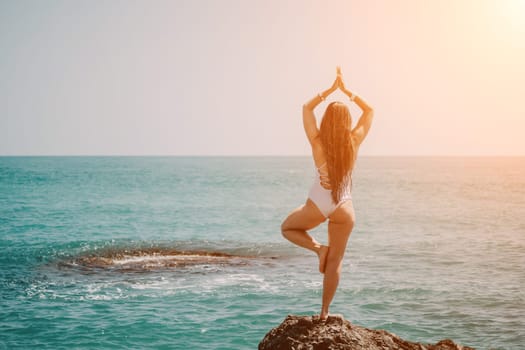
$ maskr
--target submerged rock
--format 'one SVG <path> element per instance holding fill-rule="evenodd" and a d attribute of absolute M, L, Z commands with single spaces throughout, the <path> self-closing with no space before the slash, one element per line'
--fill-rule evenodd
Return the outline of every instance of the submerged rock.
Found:
<path fill-rule="evenodd" d="M 83 271 L 95 272 L 100 270 L 120 272 L 143 272 L 166 269 L 183 268 L 194 266 L 232 266 L 247 265 L 249 261 L 255 259 L 255 256 L 249 256 L 233 255 L 220 252 L 198 250 L 190 251 L 156 247 L 158 248 L 111 248 L 89 254 L 60 261 L 59 268 L 68 268 Z"/>
<path fill-rule="evenodd" d="M 409 350 L 473 350 L 473 348 L 459 345 L 448 339 L 442 340 L 435 344 L 423 344 L 404 340 L 392 333 L 382 330 L 374 330 L 352 324 L 341 316 L 329 316 L 326 321 L 321 321 L 318 317 L 289 315 L 279 326 L 268 332 L 259 345 L 258 350 L 329 350 L 355 350 L 359 349 L 374 350 L 388 350 L 392 349 Z"/>

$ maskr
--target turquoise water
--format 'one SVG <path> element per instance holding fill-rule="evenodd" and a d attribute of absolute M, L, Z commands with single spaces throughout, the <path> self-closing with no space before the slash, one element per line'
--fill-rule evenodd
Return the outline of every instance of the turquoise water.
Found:
<path fill-rule="evenodd" d="M 305 201 L 314 173 L 311 158 L 301 157 L 0 157 L 0 349 L 36 348 L 49 349 L 92 348 L 255 349 L 266 332 L 280 323 L 287 314 L 312 314 L 319 313 L 322 281 L 315 256 L 292 246 L 280 236 L 280 224 L 288 212 Z M 434 342 L 444 338 L 482 349 L 520 349 L 525 343 L 525 158 L 396 158 L 364 157 L 358 160 L 354 176 L 354 204 L 358 220 L 349 242 L 342 279 L 331 310 L 362 326 L 386 329 L 412 341 Z M 249 257 L 231 261 L 163 266 L 151 252 L 173 250 L 219 252 Z M 90 265 L 84 257 L 115 259 L 109 266 Z M 326 243 L 326 223 L 312 233 Z M 144 256 L 126 256 L 134 250 Z"/>

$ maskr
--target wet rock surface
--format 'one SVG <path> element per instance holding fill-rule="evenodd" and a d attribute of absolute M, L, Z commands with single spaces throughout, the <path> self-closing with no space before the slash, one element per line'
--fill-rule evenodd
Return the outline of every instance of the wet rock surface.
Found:
<path fill-rule="evenodd" d="M 329 316 L 326 321 L 321 321 L 317 316 L 297 316 L 289 315 L 279 326 L 268 332 L 259 345 L 258 350 L 317 350 L 326 349 L 337 350 L 341 349 L 350 350 L 358 349 L 379 350 L 399 349 L 406 350 L 474 350 L 470 347 L 458 345 L 449 339 L 442 340 L 435 344 L 424 344 L 405 340 L 387 331 L 370 329 L 352 324 L 339 315 Z"/>
<path fill-rule="evenodd" d="M 73 269 L 81 271 L 95 272 L 99 270 L 121 272 L 144 272 L 167 269 L 179 269 L 198 265 L 231 266 L 246 265 L 257 257 L 251 256 L 234 255 L 220 252 L 197 250 L 181 250 L 166 248 L 140 248 L 138 249 L 108 249 L 98 252 L 70 258 L 58 262 L 59 267 L 63 269 Z"/>

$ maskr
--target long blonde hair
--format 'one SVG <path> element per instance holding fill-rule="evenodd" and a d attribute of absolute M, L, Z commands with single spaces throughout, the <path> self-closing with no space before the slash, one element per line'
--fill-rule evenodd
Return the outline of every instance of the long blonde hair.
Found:
<path fill-rule="evenodd" d="M 328 105 L 322 119 L 320 126 L 320 138 L 327 162 L 328 176 L 330 181 L 332 200 L 337 205 L 344 189 L 348 185 L 351 180 L 351 172 L 353 168 L 355 160 L 355 149 L 351 135 L 351 116 L 348 107 L 343 103 L 335 101 Z"/>

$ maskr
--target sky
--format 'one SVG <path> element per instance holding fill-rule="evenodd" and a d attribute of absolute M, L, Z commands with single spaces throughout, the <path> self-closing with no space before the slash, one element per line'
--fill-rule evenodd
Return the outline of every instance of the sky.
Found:
<path fill-rule="evenodd" d="M 0 0 L 0 155 L 309 155 L 310 150 L 302 125 L 302 105 L 318 93 L 328 88 L 335 79 L 336 66 L 341 66 L 345 85 L 375 108 L 373 125 L 360 150 L 363 156 L 416 156 L 525 155 L 525 0 L 288 0 L 190 0 L 56 1 Z M 328 103 L 337 100 L 348 103 L 355 124 L 362 111 L 338 90 L 314 110 L 320 119 Z"/>

